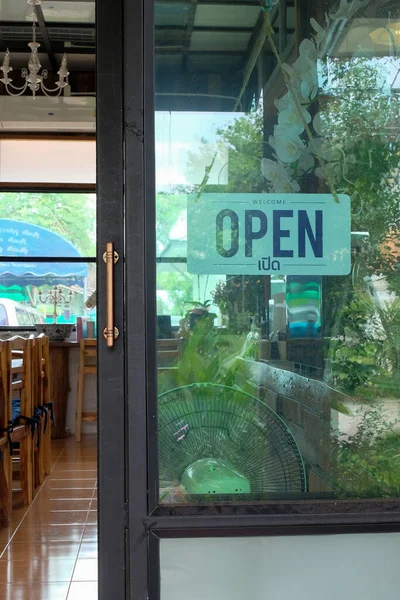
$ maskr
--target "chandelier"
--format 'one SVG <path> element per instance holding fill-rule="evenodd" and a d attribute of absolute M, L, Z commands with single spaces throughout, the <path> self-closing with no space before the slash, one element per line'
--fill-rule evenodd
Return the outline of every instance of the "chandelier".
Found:
<path fill-rule="evenodd" d="M 27 68 L 22 69 L 21 75 L 25 82 L 21 87 L 13 85 L 13 79 L 9 77 L 9 73 L 14 69 L 10 66 L 10 53 L 8 48 L 6 52 L 0 69 L 2 72 L 3 76 L 0 80 L 5 86 L 6 92 L 12 96 L 20 96 L 29 88 L 32 92 L 34 98 L 39 89 L 47 96 L 59 96 L 63 88 L 68 85 L 68 74 L 69 76 L 66 53 L 63 56 L 58 73 L 59 79 L 55 83 L 55 88 L 51 89 L 45 86 L 44 82 L 48 77 L 48 71 L 44 69 L 41 72 L 42 66 L 39 60 L 38 49 L 41 44 L 36 41 L 36 14 L 34 14 L 32 28 L 32 41 L 28 43 L 31 52 Z M 29 5 L 38 6 L 41 4 L 42 0 L 27 0 Z"/>

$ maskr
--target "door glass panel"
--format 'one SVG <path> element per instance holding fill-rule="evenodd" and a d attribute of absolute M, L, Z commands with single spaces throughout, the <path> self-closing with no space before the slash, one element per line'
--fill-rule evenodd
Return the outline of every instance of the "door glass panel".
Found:
<path fill-rule="evenodd" d="M 399 583 L 399 577 L 395 561 L 399 551 L 400 538 L 395 534 L 372 534 L 361 535 L 347 534 L 331 536 L 299 536 L 190 539 L 162 539 L 160 543 L 161 585 L 161 600 L 202 600 L 206 598 L 213 600 L 240 600 L 246 597 L 262 600 L 269 598 L 284 600 L 293 597 L 310 600 L 320 600 L 322 588 L 326 600 L 334 600 L 338 597 L 379 597 L 381 588 L 387 590 L 388 597 L 395 596 Z M 333 577 L 332 564 L 341 577 Z M 376 577 L 369 577 L 372 569 Z"/>
<path fill-rule="evenodd" d="M 155 119 L 157 206 L 157 365 L 159 392 L 159 497 L 161 502 L 247 501 L 264 499 L 394 497 L 400 495 L 400 434 L 399 161 L 399 73 L 397 11 L 383 2 L 301 2 L 297 10 L 282 1 L 239 5 L 156 3 L 156 110 Z"/>

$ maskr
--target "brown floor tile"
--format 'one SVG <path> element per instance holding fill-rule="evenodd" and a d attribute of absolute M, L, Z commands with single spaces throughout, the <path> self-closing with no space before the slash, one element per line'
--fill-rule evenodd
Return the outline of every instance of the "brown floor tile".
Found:
<path fill-rule="evenodd" d="M 91 478 L 92 479 L 78 479 L 52 479 L 51 484 L 51 489 L 69 489 L 71 490 L 75 488 L 78 489 L 93 489 L 95 486 L 96 480 Z"/>
<path fill-rule="evenodd" d="M 84 530 L 83 536 L 82 538 L 82 542 L 96 542 L 98 537 L 97 525 L 87 525 Z"/>
<path fill-rule="evenodd" d="M 25 518 L 22 525 L 24 527 L 46 526 L 53 525 L 70 525 L 85 524 L 87 521 L 88 511 L 84 510 L 79 511 L 67 510 L 64 511 L 51 509 L 38 514 L 32 510 Z"/>
<path fill-rule="evenodd" d="M 90 435 L 77 445 L 73 438 L 52 441 L 53 468 L 52 473 L 38 490 L 31 507 L 23 507 L 21 494 L 14 493 L 12 521 L 9 528 L 0 530 L 0 600 L 93 600 L 97 600 L 97 473 L 96 440 Z"/>
<path fill-rule="evenodd" d="M 49 558 L 60 559 L 76 559 L 81 549 L 81 546 L 79 542 L 68 542 L 52 541 L 42 544 L 27 544 L 24 542 L 16 542 L 12 541 L 1 557 L 0 561 L 7 560 L 17 561 L 24 560 L 29 556 L 33 559 L 44 560 Z M 89 547 L 86 552 L 89 553 Z M 91 558 L 93 556 L 87 556 Z"/>
<path fill-rule="evenodd" d="M 38 584 L 5 584 L 0 587 L 0 600 L 66 600 L 70 584 L 67 582 L 58 582 L 60 583 Z M 97 600 L 97 596 L 93 596 L 93 600 Z M 89 600 L 89 596 L 84 599 Z"/>
<path fill-rule="evenodd" d="M 54 470 L 51 475 L 52 481 L 59 480 L 59 479 L 63 480 L 67 479 L 70 480 L 72 479 L 77 480 L 85 480 L 95 481 L 97 477 L 97 470 L 75 469 L 68 470 L 62 469 L 58 470 Z"/>
<path fill-rule="evenodd" d="M 87 517 L 86 525 L 96 525 L 97 527 L 98 521 L 98 515 L 97 510 L 90 510 Z"/>
<path fill-rule="evenodd" d="M 69 487 L 67 490 L 63 489 L 54 489 L 50 488 L 42 491 L 41 494 L 42 498 L 53 500 L 68 500 L 85 499 L 90 500 L 92 497 L 92 488 L 76 489 L 71 490 Z"/>
<path fill-rule="evenodd" d="M 89 511 L 91 504 L 91 500 L 78 498 L 76 499 L 73 497 L 74 491 L 71 491 L 71 498 L 68 498 L 67 493 L 65 499 L 58 499 L 54 500 L 50 498 L 43 499 L 42 501 L 38 502 L 37 506 L 42 510 L 48 511 L 53 510 L 58 510 L 63 511 L 67 510 L 76 511 L 84 510 Z"/>
<path fill-rule="evenodd" d="M 0 581 L 10 583 L 45 582 L 43 583 L 64 582 L 69 582 L 73 575 L 75 564 L 75 559 L 58 559 L 50 558 L 42 560 L 37 558 L 28 557 L 24 560 L 14 561 L 15 560 L 4 561 L 0 561 Z"/>
<path fill-rule="evenodd" d="M 68 527 L 57 526 L 44 528 L 41 526 L 30 528 L 21 526 L 14 535 L 13 541 L 19 542 L 40 543 L 45 543 L 53 541 L 58 541 L 81 542 L 84 526 L 82 525 L 72 525 Z"/>

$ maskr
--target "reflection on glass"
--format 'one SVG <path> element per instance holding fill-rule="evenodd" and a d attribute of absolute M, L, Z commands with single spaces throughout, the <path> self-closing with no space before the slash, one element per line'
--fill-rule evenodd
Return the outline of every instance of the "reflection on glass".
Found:
<path fill-rule="evenodd" d="M 95 256 L 96 232 L 95 228 L 96 210 L 96 198 L 94 194 L 86 193 L 8 192 L 0 192 L 0 243 L 2 256 Z M 15 224 L 6 224 L 5 219 L 20 222 L 34 226 L 38 229 L 29 235 L 24 235 L 26 228 Z M 61 247 L 61 242 L 52 245 L 49 234 L 45 234 L 41 239 L 41 228 L 62 237 L 65 242 Z M 28 238 L 30 241 L 28 250 L 26 242 Z M 73 246 L 68 249 L 68 243 Z"/>
<path fill-rule="evenodd" d="M 85 304 L 86 300 L 95 289 L 95 264 L 82 262 L 53 262 L 59 257 L 65 259 L 78 259 L 82 256 L 95 256 L 95 197 L 91 194 L 75 194 L 26 192 L 20 193 L 2 192 L 0 196 L 0 203 L 7 218 L 0 218 L 0 255 L 4 258 L 0 263 L 0 324 L 7 327 L 30 326 L 40 323 L 76 324 L 77 317 L 86 317 L 95 322 L 95 310 L 89 313 Z M 49 258 L 49 262 L 35 261 L 35 257 Z"/>
<path fill-rule="evenodd" d="M 316 2 L 306 16 L 281 2 L 250 5 L 244 25 L 238 7 L 206 6 L 194 7 L 189 32 L 182 5 L 161 3 L 156 6 L 156 93 L 157 273 L 160 502 L 193 502 L 299 498 L 391 497 L 400 496 L 400 350 L 399 115 L 399 44 L 394 16 L 384 2 L 330 2 L 327 20 Z"/>
<path fill-rule="evenodd" d="M 35 263 L 27 261 L 23 263 L 0 262 L 0 326 L 12 327 L 21 326 L 34 326 L 39 323 L 63 323 L 76 325 L 77 317 L 85 317 L 91 321 L 95 322 L 95 310 L 87 310 L 86 301 L 90 294 L 90 290 L 94 290 L 96 277 L 95 264 L 79 263 Z M 42 267 L 46 267 L 46 273 L 41 273 Z"/>

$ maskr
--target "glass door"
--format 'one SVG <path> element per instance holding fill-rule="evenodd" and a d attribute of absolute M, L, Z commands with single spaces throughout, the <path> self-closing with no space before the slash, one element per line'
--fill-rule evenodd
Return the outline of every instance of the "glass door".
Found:
<path fill-rule="evenodd" d="M 317 536 L 335 533 L 350 596 L 360 580 L 369 588 L 369 560 L 361 560 L 357 573 L 345 569 L 355 554 L 398 544 L 400 482 L 399 478 L 398 249 L 399 242 L 398 179 L 398 5 L 373 0 L 364 2 L 246 1 L 175 2 L 163 1 L 117 5 L 111 23 L 105 6 L 99 9 L 99 190 L 100 205 L 99 256 L 111 241 L 121 258 L 114 267 L 114 318 L 120 334 L 113 348 L 101 345 L 100 416 L 100 545 L 112 537 L 111 571 L 100 546 L 99 596 L 111 594 L 113 572 L 129 598 L 243 598 L 247 593 L 261 599 L 268 584 L 273 598 L 286 598 L 299 582 L 305 598 L 314 597 L 301 556 L 320 562 L 317 591 L 332 573 L 332 559 L 321 548 L 334 542 Z M 395 585 L 389 565 L 381 563 L 379 585 Z M 105 32 L 122 31 L 110 55 Z M 106 321 L 108 303 L 104 298 L 98 314 Z M 103 268 L 98 289 L 106 284 Z M 331 597 L 341 590 L 332 585 Z"/>

